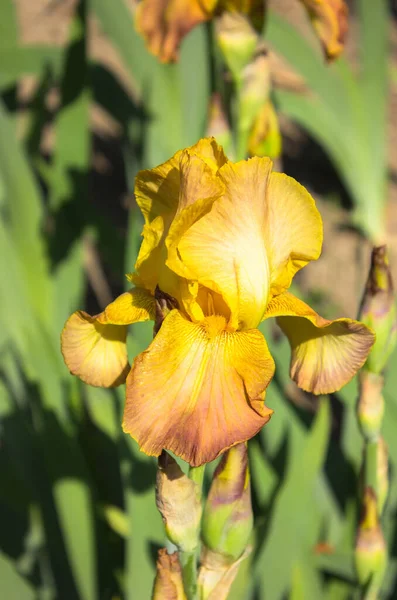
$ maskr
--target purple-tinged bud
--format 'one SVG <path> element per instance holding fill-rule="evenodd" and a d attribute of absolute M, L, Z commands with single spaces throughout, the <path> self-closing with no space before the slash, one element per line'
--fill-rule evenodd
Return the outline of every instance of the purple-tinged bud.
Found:
<path fill-rule="evenodd" d="M 372 251 L 370 271 L 359 314 L 361 320 L 376 332 L 376 340 L 364 368 L 374 373 L 381 373 L 386 366 L 389 357 L 395 346 L 397 338 L 397 331 L 396 310 L 394 292 L 386 245 L 374 247 Z"/>
<path fill-rule="evenodd" d="M 359 524 L 355 550 L 355 563 L 358 580 L 361 586 L 368 586 L 371 593 L 370 597 L 376 598 L 382 584 L 387 562 L 387 551 L 385 542 L 378 518 L 377 499 L 375 494 L 372 488 L 366 487 L 364 494 L 362 517 Z"/>
<path fill-rule="evenodd" d="M 214 474 L 213 480 L 204 509 L 202 524 L 202 539 L 207 549 L 228 559 L 230 563 L 238 559 L 247 547 L 252 530 L 253 522 L 247 448 L 246 443 L 241 443 L 228 450 L 223 456 Z"/>

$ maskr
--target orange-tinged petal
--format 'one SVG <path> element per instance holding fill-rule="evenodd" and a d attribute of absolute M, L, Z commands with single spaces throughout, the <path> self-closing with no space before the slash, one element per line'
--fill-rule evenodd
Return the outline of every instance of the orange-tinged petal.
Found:
<path fill-rule="evenodd" d="M 178 204 L 180 180 L 180 175 L 179 164 L 182 151 L 178 151 L 173 157 L 164 163 L 152 169 L 144 170 L 139 171 L 136 177 L 134 191 L 137 203 L 141 210 L 146 223 L 151 223 L 156 217 L 161 216 L 163 217 L 176 212 Z"/>
<path fill-rule="evenodd" d="M 234 164 L 228 162 L 218 171 L 226 189 L 225 194 L 213 203 L 212 210 L 182 232 L 180 240 L 175 239 L 176 251 L 185 268 L 185 276 L 222 295 L 232 313 L 232 325 L 236 328 L 250 329 L 256 327 L 264 314 L 268 298 L 269 288 L 269 268 L 264 236 L 266 209 L 265 199 L 272 164 L 270 160 L 265 158 L 255 158 Z M 171 264 L 172 258 L 169 254 L 169 265 L 178 272 L 181 272 L 176 260 Z"/>
<path fill-rule="evenodd" d="M 154 299 L 145 289 L 135 288 L 117 297 L 115 301 L 108 305 L 102 313 L 93 317 L 82 311 L 77 311 L 68 319 L 62 332 L 61 341 L 61 348 L 65 362 L 71 373 L 77 376 L 85 382 L 94 386 L 113 387 L 125 382 L 129 369 L 126 346 L 127 325 L 136 322 L 154 319 L 155 309 Z"/>
<path fill-rule="evenodd" d="M 348 8 L 344 0 L 301 0 L 308 12 L 313 25 L 322 44 L 327 58 L 331 60 L 337 58 L 343 50 L 344 42 L 348 27 Z"/>
<path fill-rule="evenodd" d="M 82 311 L 77 311 L 68 319 L 62 332 L 61 347 L 65 362 L 71 373 L 90 385 L 104 387 L 113 387 L 124 383 L 128 373 L 129 367 L 126 348 L 126 341 L 127 327 L 123 326 L 102 324 L 95 318 Z"/>
<path fill-rule="evenodd" d="M 97 316 L 97 321 L 102 324 L 125 325 L 148 320 L 154 320 L 155 316 L 155 301 L 153 295 L 145 289 L 136 287 L 122 294 L 106 307 L 102 314 Z"/>
<path fill-rule="evenodd" d="M 222 149 L 213 138 L 204 138 L 191 147 L 177 153 L 168 161 L 153 169 L 139 172 L 136 179 L 135 195 L 145 219 L 145 225 L 143 231 L 143 240 L 135 266 L 135 273 L 129 277 L 138 285 L 147 287 L 153 294 L 157 284 L 169 294 L 177 296 L 175 279 L 165 265 L 167 255 L 164 243 L 170 227 L 175 221 L 175 216 L 200 199 L 214 199 L 222 193 L 222 183 L 216 175 L 218 168 L 227 161 Z"/>
<path fill-rule="evenodd" d="M 306 304 L 287 291 L 271 300 L 267 308 L 265 318 L 278 317 L 277 321 L 282 330 L 288 337 L 292 350 L 290 373 L 293 380 L 304 390 L 317 394 L 325 394 L 337 391 L 351 379 L 363 365 L 375 340 L 375 335 L 370 329 L 360 322 L 349 319 L 339 319 L 332 321 L 323 318 L 319 315 Z"/>
<path fill-rule="evenodd" d="M 213 167 L 208 164 L 200 155 L 194 154 L 188 151 L 184 151 L 180 159 L 180 185 L 179 200 L 177 214 L 187 207 L 194 204 L 198 200 L 210 198 L 214 199 L 222 194 L 224 187 L 219 177 L 217 177 Z"/>
<path fill-rule="evenodd" d="M 163 448 L 170 450 L 194 466 L 211 461 L 228 448 L 255 435 L 269 419 L 272 412 L 263 403 L 266 388 L 274 373 L 274 363 L 262 334 L 257 330 L 234 332 L 228 330 L 225 318 L 218 316 L 208 317 L 198 324 L 186 320 L 179 311 L 173 310 L 165 319 L 159 332 L 148 349 L 136 358 L 127 381 L 127 398 L 122 429 L 138 441 L 142 451 L 149 455 L 159 456 Z"/>
<path fill-rule="evenodd" d="M 207 137 L 199 140 L 196 144 L 189 148 L 189 153 L 199 156 L 211 167 L 214 172 L 218 171 L 228 160 L 221 145 L 217 143 L 214 137 Z"/>
<path fill-rule="evenodd" d="M 289 287 L 295 273 L 309 262 L 318 258 L 321 252 L 323 234 L 321 217 L 311 196 L 304 187 L 292 178 L 284 174 L 278 173 L 271 173 L 266 200 L 266 206 L 267 210 L 264 235 L 268 252 L 271 283 L 271 295 L 279 294 Z"/>
<path fill-rule="evenodd" d="M 144 38 L 150 51 L 163 62 L 177 61 L 179 46 L 184 36 L 194 27 L 200 23 L 208 20 L 212 15 L 218 0 L 143 0 L 138 6 L 136 13 L 136 26 L 138 31 Z"/>

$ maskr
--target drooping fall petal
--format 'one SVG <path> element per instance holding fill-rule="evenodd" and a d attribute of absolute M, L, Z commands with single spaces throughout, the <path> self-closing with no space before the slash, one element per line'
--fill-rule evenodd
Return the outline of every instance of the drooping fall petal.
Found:
<path fill-rule="evenodd" d="M 310 261 L 318 258 L 321 252 L 323 234 L 321 217 L 311 196 L 304 187 L 291 177 L 281 173 L 271 173 L 266 199 L 266 213 L 264 237 L 267 246 L 270 274 L 270 289 L 271 295 L 278 295 L 290 286 L 293 276 Z"/>
<path fill-rule="evenodd" d="M 127 324 L 154 318 L 154 300 L 147 291 L 136 287 L 120 296 L 101 313 L 93 317 L 82 311 L 77 311 L 68 319 L 62 332 L 61 341 L 61 348 L 65 362 L 71 373 L 77 376 L 83 381 L 94 386 L 113 387 L 125 382 L 129 368 L 126 347 Z"/>
<path fill-rule="evenodd" d="M 217 0 L 142 0 L 136 11 L 136 27 L 139 33 L 143 36 L 150 51 L 163 62 L 172 62 L 177 60 L 179 47 L 184 36 L 194 27 L 200 23 L 209 20 L 217 4 Z"/>
<path fill-rule="evenodd" d="M 122 429 L 136 439 L 145 454 L 159 456 L 163 448 L 170 450 L 192 465 L 197 466 L 212 460 L 228 448 L 255 435 L 269 419 L 272 412 L 263 403 L 266 388 L 274 373 L 274 363 L 262 334 L 256 330 L 237 332 L 227 331 L 226 320 L 220 316 L 208 317 L 198 324 L 188 321 L 179 311 L 173 310 L 165 319 L 159 332 L 148 349 L 136 358 L 127 381 L 127 398 Z"/>
<path fill-rule="evenodd" d="M 265 318 L 278 317 L 277 322 L 289 340 L 292 350 L 290 373 L 293 380 L 304 390 L 318 394 L 332 393 L 338 390 L 350 380 L 363 365 L 375 340 L 373 332 L 362 323 L 349 319 L 339 319 L 332 321 L 322 318 L 306 304 L 287 291 L 273 298 L 268 305 Z"/>
<path fill-rule="evenodd" d="M 337 58 L 343 50 L 344 42 L 348 27 L 348 8 L 344 0 L 301 0 L 308 12 L 313 25 L 323 46 L 326 56 L 329 60 Z"/>
<path fill-rule="evenodd" d="M 218 171 L 226 189 L 225 194 L 213 204 L 211 211 L 193 224 L 187 223 L 186 231 L 179 231 L 180 239 L 174 241 L 179 259 L 184 265 L 183 271 L 177 261 L 172 262 L 169 254 L 169 266 L 183 276 L 196 280 L 202 285 L 222 295 L 231 310 L 233 327 L 250 329 L 257 326 L 263 315 L 267 304 L 269 288 L 269 268 L 264 236 L 266 208 L 265 203 L 267 186 L 272 164 L 269 159 L 254 158 L 237 164 L 227 163 Z"/>

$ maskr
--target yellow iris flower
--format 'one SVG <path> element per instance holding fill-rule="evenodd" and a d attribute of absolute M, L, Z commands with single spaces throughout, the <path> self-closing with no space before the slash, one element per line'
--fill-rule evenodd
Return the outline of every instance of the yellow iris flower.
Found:
<path fill-rule="evenodd" d="M 137 8 L 135 21 L 138 32 L 143 36 L 151 53 L 158 57 L 161 62 L 171 62 L 177 60 L 180 43 L 185 35 L 197 25 L 225 12 L 235 12 L 245 15 L 256 30 L 260 32 L 263 26 L 266 4 L 266 0 L 141 0 Z M 305 8 L 320 40 L 327 58 L 334 59 L 341 53 L 348 24 L 347 19 L 348 11 L 345 0 L 300 0 Z"/>
<path fill-rule="evenodd" d="M 199 465 L 214 459 L 228 448 L 255 435 L 270 418 L 273 411 L 265 406 L 264 397 L 275 368 L 264 337 L 257 328 L 263 318 L 276 317 L 291 346 L 291 377 L 302 389 L 318 394 L 334 392 L 350 380 L 365 361 L 374 340 L 374 333 L 362 323 L 348 319 L 329 321 L 321 317 L 307 305 L 287 291 L 296 272 L 320 255 L 322 240 L 322 221 L 312 197 L 299 183 L 284 174 L 272 172 L 272 160 L 257 157 L 235 163 L 230 162 L 212 137 L 178 152 L 167 163 L 137 174 L 135 192 L 137 201 L 144 216 L 143 240 L 133 274 L 128 277 L 136 286 L 120 296 L 94 318 L 79 310 L 69 318 L 62 333 L 62 351 L 69 371 L 91 385 L 110 387 L 126 381 L 126 403 L 123 427 L 139 444 L 142 451 L 157 457 L 165 447 L 192 465 Z M 125 340 L 129 323 L 159 318 L 159 308 L 168 304 L 168 311 L 152 343 L 129 368 Z"/>

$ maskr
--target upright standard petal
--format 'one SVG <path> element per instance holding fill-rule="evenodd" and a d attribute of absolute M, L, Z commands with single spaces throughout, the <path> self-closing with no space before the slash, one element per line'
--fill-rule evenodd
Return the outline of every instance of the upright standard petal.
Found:
<path fill-rule="evenodd" d="M 169 253 L 169 265 L 179 273 L 222 295 L 232 313 L 232 326 L 241 329 L 255 328 L 261 320 L 267 305 L 269 290 L 269 268 L 264 236 L 266 212 L 265 200 L 272 162 L 265 158 L 254 158 L 237 164 L 227 163 L 219 171 L 219 175 L 225 187 L 225 194 L 214 202 L 210 211 L 192 224 L 187 220 L 186 225 L 173 240 L 176 256 L 173 264 Z"/>
<path fill-rule="evenodd" d="M 264 236 L 268 253 L 271 283 L 271 296 L 279 294 L 289 287 L 295 273 L 309 262 L 318 258 L 321 252 L 323 234 L 321 217 L 311 196 L 304 187 L 291 177 L 280 173 L 271 173 L 266 199 L 266 215 Z"/>
<path fill-rule="evenodd" d="M 222 149 L 213 138 L 204 138 L 191 147 L 177 153 L 167 162 L 153 169 L 139 172 L 136 179 L 135 195 L 145 219 L 145 225 L 143 231 L 143 240 L 135 266 L 135 273 L 129 277 L 137 285 L 144 286 L 153 293 L 157 285 L 170 294 L 178 296 L 176 289 L 177 282 L 165 265 L 166 253 L 164 243 L 171 225 L 175 223 L 182 211 L 202 199 L 212 201 L 222 193 L 222 183 L 216 175 L 218 168 L 227 161 Z"/>
<path fill-rule="evenodd" d="M 154 299 L 146 290 L 135 288 L 120 296 L 101 313 L 93 317 L 82 311 L 77 311 L 68 319 L 62 332 L 61 341 L 61 348 L 64 360 L 71 373 L 90 385 L 104 387 L 114 387 L 125 382 L 129 369 L 126 346 L 127 325 L 136 322 L 154 318 Z"/>
<path fill-rule="evenodd" d="M 363 365 L 375 340 L 375 335 L 370 329 L 360 322 L 349 319 L 339 319 L 332 321 L 322 318 L 306 304 L 287 291 L 273 298 L 268 305 L 265 318 L 278 317 L 277 322 L 288 338 L 291 346 L 291 360 L 290 375 L 297 385 L 306 391 L 318 394 L 325 394 L 337 391 L 351 379 Z"/>
<path fill-rule="evenodd" d="M 274 373 L 274 363 L 262 334 L 258 331 L 232 332 L 227 329 L 226 320 L 219 316 L 212 316 L 197 324 L 187 320 L 179 311 L 174 310 L 166 318 L 159 332 L 148 349 L 136 358 L 127 381 L 127 397 L 123 423 L 123 430 L 137 440 L 142 451 L 149 455 L 159 456 L 163 448 L 170 450 L 192 465 L 197 466 L 213 460 L 228 448 L 255 435 L 270 418 L 272 411 L 265 406 L 263 401 L 266 388 Z"/>

